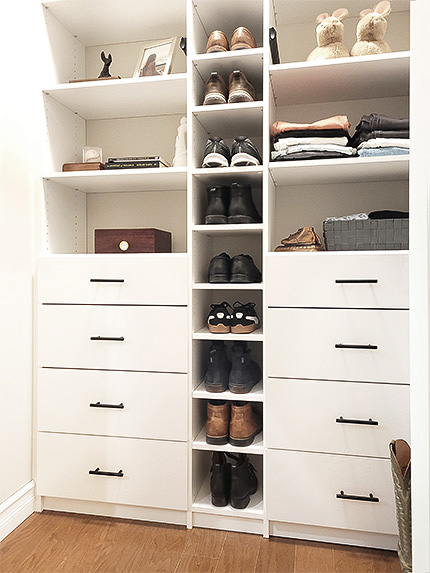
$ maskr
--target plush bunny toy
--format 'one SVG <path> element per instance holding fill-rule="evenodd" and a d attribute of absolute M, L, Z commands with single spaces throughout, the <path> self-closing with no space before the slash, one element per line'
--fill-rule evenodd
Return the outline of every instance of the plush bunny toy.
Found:
<path fill-rule="evenodd" d="M 387 22 L 385 18 L 391 11 L 390 1 L 386 0 L 378 3 L 373 10 L 369 9 L 363 10 L 360 14 L 360 19 L 357 25 L 357 41 L 353 46 L 351 50 L 351 56 L 357 56 L 386 53 L 391 52 L 389 44 L 383 40 L 387 27 Z"/>
<path fill-rule="evenodd" d="M 318 46 L 308 55 L 307 60 L 328 59 L 332 58 L 349 57 L 349 52 L 347 48 L 343 43 L 344 26 L 341 21 L 349 14 L 347 8 L 339 8 L 333 12 L 331 16 L 327 13 L 320 14 L 316 19 L 318 25 L 316 29 L 317 42 Z"/>

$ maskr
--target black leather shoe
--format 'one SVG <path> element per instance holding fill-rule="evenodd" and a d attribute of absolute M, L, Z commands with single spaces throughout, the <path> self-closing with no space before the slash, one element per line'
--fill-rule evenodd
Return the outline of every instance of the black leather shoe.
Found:
<path fill-rule="evenodd" d="M 231 465 L 226 460 L 225 454 L 222 452 L 213 452 L 212 457 L 211 476 L 210 481 L 211 501 L 213 506 L 222 507 L 227 505 L 229 500 L 230 483 L 231 475 Z"/>
<path fill-rule="evenodd" d="M 224 252 L 212 258 L 209 265 L 208 276 L 208 283 L 226 283 L 230 282 L 231 270 L 231 259 L 227 253 Z"/>
<path fill-rule="evenodd" d="M 233 393 L 243 394 L 249 392 L 262 378 L 262 374 L 261 369 L 257 363 L 250 359 L 251 350 L 244 345 L 236 342 L 232 349 L 232 367 L 229 376 L 228 388 Z"/>
<path fill-rule="evenodd" d="M 248 505 L 250 501 L 250 495 L 255 494 L 258 488 L 258 481 L 255 468 L 251 464 L 247 455 L 245 454 L 239 454 L 237 455 L 229 454 L 227 455 L 237 463 L 231 463 L 230 505 L 236 509 L 245 509 Z"/>
<path fill-rule="evenodd" d="M 209 361 L 207 370 L 204 381 L 206 391 L 211 392 L 222 392 L 227 390 L 229 380 L 230 372 L 232 365 L 227 356 L 227 348 L 223 341 L 213 341 L 209 351 Z"/>
<path fill-rule="evenodd" d="M 257 149 L 249 138 L 242 136 L 237 136 L 232 144 L 231 157 L 231 166 L 257 166 L 262 164 L 262 159 Z"/>
<path fill-rule="evenodd" d="M 202 167 L 228 167 L 230 163 L 230 151 L 228 147 L 222 139 L 218 137 L 209 138 L 205 146 Z"/>
<path fill-rule="evenodd" d="M 207 188 L 207 206 L 205 218 L 205 224 L 226 224 L 228 211 L 230 189 L 226 186 L 215 186 Z"/>
<path fill-rule="evenodd" d="M 228 210 L 228 224 L 261 223 L 262 220 L 260 214 L 259 214 L 253 201 L 251 186 L 236 183 L 232 183 L 230 190 L 230 200 Z"/>
<path fill-rule="evenodd" d="M 235 256 L 231 259 L 231 269 L 230 282 L 235 283 L 248 283 L 261 282 L 262 277 L 261 273 L 254 263 L 252 257 L 249 255 L 240 254 Z"/>

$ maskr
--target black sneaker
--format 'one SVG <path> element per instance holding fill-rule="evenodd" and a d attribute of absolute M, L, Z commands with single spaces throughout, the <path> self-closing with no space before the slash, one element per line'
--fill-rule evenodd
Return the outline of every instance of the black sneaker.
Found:
<path fill-rule="evenodd" d="M 233 304 L 233 311 L 231 319 L 231 332 L 238 334 L 247 334 L 252 332 L 260 327 L 260 322 L 255 309 L 255 303 L 247 302 L 249 303 L 244 304 L 238 301 Z"/>
<path fill-rule="evenodd" d="M 262 159 L 257 149 L 251 141 L 250 139 L 244 136 L 237 136 L 232 144 L 231 161 L 231 166 L 256 166 L 262 164 Z"/>
<path fill-rule="evenodd" d="M 215 304 L 211 304 L 211 310 L 208 316 L 207 320 L 208 328 L 211 333 L 230 333 L 231 315 L 231 306 L 225 301 L 222 302 Z"/>
<path fill-rule="evenodd" d="M 208 139 L 204 151 L 204 156 L 202 164 L 202 167 L 228 167 L 230 162 L 230 151 L 228 147 L 222 139 L 218 137 L 213 137 Z"/>

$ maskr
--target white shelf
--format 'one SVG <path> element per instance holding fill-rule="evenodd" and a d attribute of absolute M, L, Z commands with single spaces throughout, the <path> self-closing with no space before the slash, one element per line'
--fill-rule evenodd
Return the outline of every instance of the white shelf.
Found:
<path fill-rule="evenodd" d="M 405 96 L 409 94 L 409 75 L 410 53 L 405 51 L 378 55 L 354 57 L 274 65 L 270 66 L 270 77 L 276 105 L 280 106 L 365 99 L 370 97 L 375 98 Z"/>
<path fill-rule="evenodd" d="M 220 234 L 224 236 L 233 236 L 238 234 L 245 235 L 253 235 L 262 233 L 263 229 L 263 223 L 257 223 L 255 224 L 230 224 L 208 225 L 193 225 L 192 231 L 201 233 L 210 236 L 216 236 Z"/>
<path fill-rule="evenodd" d="M 223 451 L 223 452 L 240 453 L 263 455 L 264 451 L 263 433 L 261 432 L 255 437 L 253 442 L 251 445 L 244 447 L 233 446 L 229 444 L 219 445 L 208 444 L 206 441 L 206 430 L 204 425 L 197 437 L 194 440 L 192 446 L 194 450 Z M 213 393 L 208 399 L 218 399 Z M 236 400 L 242 400 L 239 394 Z"/>
<path fill-rule="evenodd" d="M 257 48 L 255 49 L 239 50 L 224 52 L 218 52 L 206 54 L 201 54 L 194 56 L 193 61 L 194 66 L 204 82 L 206 81 L 212 71 L 216 71 L 223 76 L 228 83 L 228 76 L 232 71 L 237 70 L 244 72 L 248 80 L 256 87 L 254 82 L 262 80 L 262 67 L 264 52 L 264 48 Z"/>
<path fill-rule="evenodd" d="M 192 288 L 196 290 L 263 290 L 263 283 L 193 283 Z"/>
<path fill-rule="evenodd" d="M 232 341 L 236 340 L 257 341 L 263 341 L 263 333 L 261 328 L 249 334 L 233 334 L 231 333 L 217 334 L 209 332 L 208 327 L 204 327 L 193 333 L 193 339 L 198 340 L 215 340 Z"/>
<path fill-rule="evenodd" d="M 193 170 L 192 175 L 207 185 L 217 184 L 216 185 L 234 182 L 243 183 L 248 183 L 254 186 L 263 184 L 262 183 L 263 166 L 252 166 L 248 167 L 236 167 L 214 168 L 197 168 Z"/>
<path fill-rule="evenodd" d="M 262 402 L 264 398 L 263 393 L 263 384 L 264 383 L 260 382 L 253 387 L 249 393 L 241 394 L 233 393 L 229 391 L 221 392 L 210 392 L 206 391 L 204 382 L 201 382 L 197 388 L 193 392 L 193 398 L 203 399 L 236 400 L 240 400 L 258 402 Z"/>
<path fill-rule="evenodd" d="M 194 107 L 192 110 L 193 115 L 203 127 L 209 136 L 218 136 L 224 139 L 234 138 L 241 135 L 248 137 L 261 137 L 262 133 L 263 115 L 263 105 L 260 100 L 255 102 L 199 106 Z"/>
<path fill-rule="evenodd" d="M 269 171 L 276 186 L 316 184 L 320 185 L 334 183 L 379 181 L 409 180 L 409 155 L 398 156 L 394 155 L 382 157 L 355 157 L 340 159 L 328 159 L 273 162 L 269 163 Z"/>
<path fill-rule="evenodd" d="M 47 181 L 52 181 L 85 193 L 135 192 L 144 191 L 156 191 L 179 190 L 186 189 L 187 167 L 181 167 L 179 168 L 130 169 L 116 171 L 108 170 L 85 172 L 61 172 L 45 175 L 44 179 Z"/>
<path fill-rule="evenodd" d="M 185 114 L 187 109 L 186 102 L 186 74 L 172 74 L 159 77 L 129 78 L 116 80 L 94 81 L 88 81 L 66 84 L 60 84 L 44 90 L 44 94 L 51 97 L 86 120 L 164 115 L 169 114 Z"/>
<path fill-rule="evenodd" d="M 269 257 L 310 257 L 339 256 L 343 256 L 347 253 L 348 256 L 378 256 L 387 255 L 396 256 L 409 254 L 409 250 L 373 250 L 371 251 L 357 250 L 355 251 L 330 251 L 308 252 L 307 253 L 295 251 L 287 252 L 270 252 L 265 255 Z"/>
<path fill-rule="evenodd" d="M 198 513 L 205 513 L 216 514 L 222 516 L 258 518 L 263 518 L 263 499 L 261 483 L 262 476 L 258 475 L 259 486 L 257 492 L 251 496 L 249 505 L 244 509 L 235 509 L 228 505 L 224 507 L 217 507 L 211 504 L 210 483 L 210 478 L 208 477 L 203 484 L 196 497 L 192 505 L 192 511 Z"/>

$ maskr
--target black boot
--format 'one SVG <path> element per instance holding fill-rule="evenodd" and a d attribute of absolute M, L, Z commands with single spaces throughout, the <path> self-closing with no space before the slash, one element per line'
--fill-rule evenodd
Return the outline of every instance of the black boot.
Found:
<path fill-rule="evenodd" d="M 231 465 L 226 460 L 224 452 L 213 452 L 212 457 L 211 476 L 210 481 L 211 501 L 214 506 L 221 507 L 226 506 L 229 500 Z"/>
<path fill-rule="evenodd" d="M 235 255 L 231 260 L 230 277 L 230 282 L 235 283 L 254 283 L 261 282 L 262 276 L 260 271 L 255 265 L 251 256 L 243 254 Z"/>
<path fill-rule="evenodd" d="M 232 183 L 230 190 L 230 201 L 228 211 L 228 223 L 232 224 L 251 223 L 260 223 L 262 220 L 256 208 L 252 198 L 251 185 L 244 185 L 236 183 Z"/>
<path fill-rule="evenodd" d="M 228 454 L 230 458 L 234 459 L 237 462 L 231 464 L 230 504 L 234 509 L 245 509 L 248 505 L 250 501 L 250 495 L 255 494 L 258 487 L 258 481 L 255 468 L 251 464 L 247 455 L 245 454 L 237 454 L 239 455 Z"/>
<path fill-rule="evenodd" d="M 205 224 L 226 224 L 227 222 L 228 207 L 229 201 L 229 187 L 225 186 L 215 186 L 207 188 L 207 207 L 205 219 Z"/>
<path fill-rule="evenodd" d="M 240 394 L 249 392 L 262 378 L 262 373 L 259 365 L 250 358 L 250 354 L 251 350 L 246 348 L 243 344 L 239 344 L 235 343 L 232 349 L 232 368 L 230 372 L 228 387 L 231 392 Z"/>
<path fill-rule="evenodd" d="M 208 369 L 206 373 L 204 381 L 206 390 L 209 392 L 222 392 L 226 390 L 229 382 L 229 376 L 232 365 L 227 356 L 227 348 L 223 341 L 214 341 L 211 346 L 209 352 L 209 360 Z"/>
<path fill-rule="evenodd" d="M 230 282 L 231 272 L 231 259 L 227 253 L 224 252 L 212 258 L 209 265 L 208 274 L 208 283 L 226 283 Z"/>

